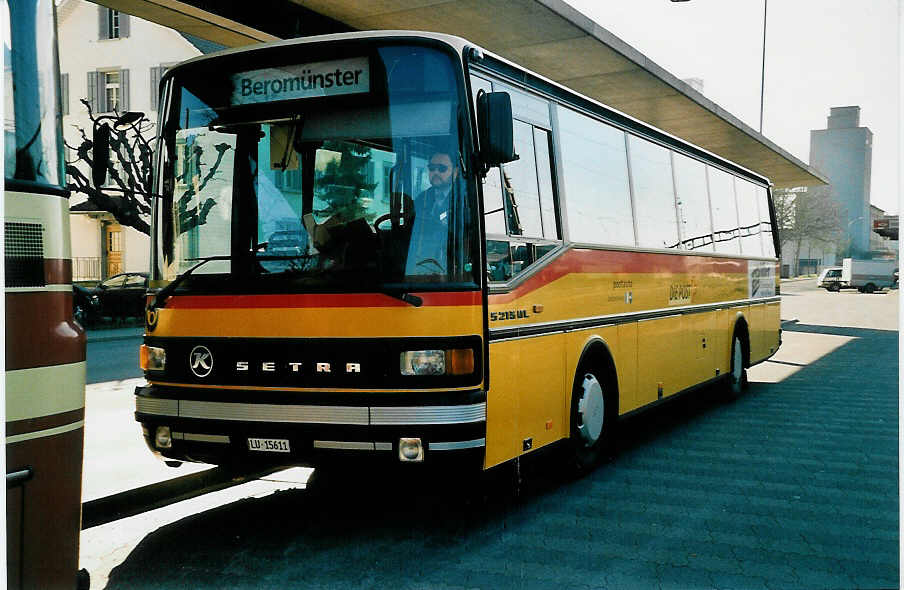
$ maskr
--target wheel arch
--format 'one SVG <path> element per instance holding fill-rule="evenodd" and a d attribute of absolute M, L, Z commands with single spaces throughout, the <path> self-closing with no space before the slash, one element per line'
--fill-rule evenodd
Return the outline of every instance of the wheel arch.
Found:
<path fill-rule="evenodd" d="M 747 369 L 750 365 L 750 333 L 747 319 L 742 312 L 738 312 L 736 316 L 731 330 L 730 343 L 734 340 L 735 336 L 741 336 L 742 350 L 744 366 Z M 731 344 L 729 344 L 728 350 L 728 354 L 731 355 Z"/>
<path fill-rule="evenodd" d="M 589 365 L 596 368 L 604 373 L 608 386 L 612 387 L 614 394 L 612 398 L 614 405 L 615 416 L 618 416 L 619 400 L 619 389 L 617 372 L 613 354 L 607 342 L 601 336 L 593 336 L 586 341 L 575 365 L 572 381 L 572 386 L 569 390 L 567 407 L 571 407 L 575 381 L 582 367 Z"/>

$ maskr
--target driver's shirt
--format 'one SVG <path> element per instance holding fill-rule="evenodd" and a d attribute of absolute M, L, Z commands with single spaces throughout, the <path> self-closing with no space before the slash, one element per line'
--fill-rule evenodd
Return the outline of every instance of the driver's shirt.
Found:
<path fill-rule="evenodd" d="M 432 187 L 419 195 L 415 202 L 415 214 L 406 265 L 406 275 L 430 275 L 447 273 L 447 250 L 450 195 L 452 184 L 441 188 Z"/>

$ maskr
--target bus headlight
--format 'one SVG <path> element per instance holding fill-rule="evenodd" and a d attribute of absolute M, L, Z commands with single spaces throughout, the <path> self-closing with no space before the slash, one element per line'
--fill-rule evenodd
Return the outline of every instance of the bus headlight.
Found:
<path fill-rule="evenodd" d="M 158 347 L 147 346 L 143 344 L 140 348 L 140 368 L 145 371 L 161 371 L 165 369 L 165 364 L 166 358 L 165 349 Z"/>
<path fill-rule="evenodd" d="M 400 354 L 400 370 L 403 375 L 440 375 L 445 374 L 445 351 L 439 350 L 422 350 L 420 351 L 405 351 Z"/>
<path fill-rule="evenodd" d="M 450 350 L 435 350 L 405 351 L 400 354 L 400 370 L 403 375 L 466 375 L 474 372 L 474 353 L 472 349 L 452 349 Z"/>

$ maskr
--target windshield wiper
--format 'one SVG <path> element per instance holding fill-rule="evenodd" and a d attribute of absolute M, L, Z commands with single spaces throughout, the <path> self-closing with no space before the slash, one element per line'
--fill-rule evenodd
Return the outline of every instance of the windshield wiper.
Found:
<path fill-rule="evenodd" d="M 153 311 L 162 305 L 165 301 L 187 277 L 189 277 L 194 271 L 208 262 L 216 260 L 232 260 L 234 256 L 228 255 L 219 255 L 193 259 L 188 260 L 198 260 L 199 262 L 178 276 L 171 282 L 158 292 L 153 300 L 148 307 L 148 311 Z"/>
<path fill-rule="evenodd" d="M 420 297 L 404 291 L 393 291 L 384 289 L 382 293 L 402 301 L 416 307 L 421 307 L 423 303 L 423 299 Z"/>

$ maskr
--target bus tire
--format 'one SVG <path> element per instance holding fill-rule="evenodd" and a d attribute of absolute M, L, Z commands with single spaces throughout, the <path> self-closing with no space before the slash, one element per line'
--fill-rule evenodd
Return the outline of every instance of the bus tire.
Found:
<path fill-rule="evenodd" d="M 601 363 L 589 363 L 586 359 L 577 372 L 573 388 L 570 417 L 571 429 L 569 441 L 569 465 L 574 475 L 581 475 L 591 470 L 603 459 L 611 459 L 614 454 L 615 428 L 617 421 L 617 394 L 615 384 L 608 371 L 600 370 Z"/>
<path fill-rule="evenodd" d="M 828 291 L 833 292 L 839 292 L 841 287 L 837 284 L 830 284 L 827 288 Z"/>
<path fill-rule="evenodd" d="M 873 294 L 876 290 L 876 285 L 872 283 L 867 283 L 863 288 L 863 292 L 869 294 Z"/>
<path fill-rule="evenodd" d="M 743 331 L 736 329 L 732 338 L 732 342 L 730 360 L 730 369 L 726 380 L 725 389 L 726 397 L 731 400 L 736 399 L 742 395 L 748 386 L 746 362 L 745 362 L 747 346 L 745 335 Z"/>

